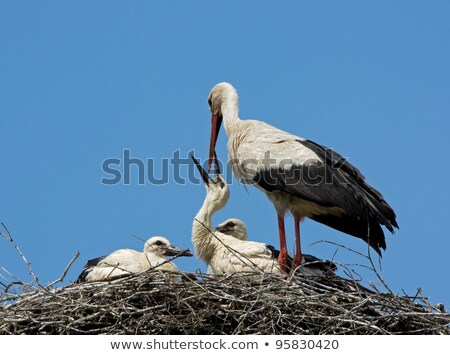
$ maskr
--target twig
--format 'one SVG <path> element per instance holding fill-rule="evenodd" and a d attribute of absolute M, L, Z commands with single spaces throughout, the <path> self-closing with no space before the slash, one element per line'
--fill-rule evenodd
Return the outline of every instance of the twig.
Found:
<path fill-rule="evenodd" d="M 80 253 L 78 250 L 75 255 L 66 267 L 62 275 L 56 280 L 47 285 L 46 288 L 49 288 L 56 284 L 56 283 L 63 282 L 69 270 L 72 265 L 76 260 L 79 257 Z"/>
<path fill-rule="evenodd" d="M 23 282 L 17 277 L 5 268 L 3 267 L 0 268 L 6 273 L 13 279 L 16 280 L 9 283 L 8 288 L 15 284 L 21 284 L 25 286 L 28 286 L 33 289 L 36 290 L 36 289 L 33 285 L 29 284 Z M 7 280 L 2 274 L 1 276 L 6 280 Z"/>
<path fill-rule="evenodd" d="M 376 268 L 372 259 L 370 250 L 370 246 L 368 244 L 368 254 L 367 258 L 369 261 L 372 267 L 372 269 L 375 274 L 385 288 L 385 289 L 389 291 L 389 293 L 394 294 L 382 277 Z"/>
<path fill-rule="evenodd" d="M 41 288 L 43 288 L 40 284 L 38 279 L 31 267 L 31 265 L 26 258 L 12 237 L 12 236 L 8 229 L 3 222 L 1 224 L 5 231 L 6 231 L 7 235 L 6 235 L 1 231 L 0 230 L 0 235 L 10 242 L 13 246 L 14 248 L 19 254 L 25 263 L 28 269 L 29 273 L 33 278 L 37 286 Z"/>
<path fill-rule="evenodd" d="M 323 243 L 325 243 L 333 245 L 343 249 L 345 249 L 351 252 L 361 256 L 365 258 L 367 258 L 367 255 L 364 254 L 348 247 L 338 243 L 326 240 L 320 240 L 309 244 L 312 246 L 316 244 Z"/>
<path fill-rule="evenodd" d="M 368 260 L 371 266 L 361 265 L 358 266 L 363 267 L 373 271 L 384 287 L 392 294 L 394 294 L 376 268 L 371 255 L 370 245 L 368 244 L 367 243 L 368 250 L 368 254 L 366 255 L 355 250 L 347 247 L 343 245 L 333 242 L 325 240 L 322 240 L 309 244 L 312 245 L 320 243 L 326 243 L 334 245 L 340 248 L 345 249 L 362 257 Z M 381 261 L 379 258 L 379 264 L 381 265 Z M 381 270 L 381 266 L 380 267 Z"/>

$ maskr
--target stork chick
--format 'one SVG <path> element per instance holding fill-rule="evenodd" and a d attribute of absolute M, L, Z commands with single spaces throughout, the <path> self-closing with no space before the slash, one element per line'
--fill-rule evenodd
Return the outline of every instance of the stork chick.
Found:
<path fill-rule="evenodd" d="M 122 249 L 115 251 L 107 256 L 96 258 L 88 261 L 76 282 L 97 281 L 112 279 L 122 275 L 142 272 L 151 269 L 156 269 L 176 272 L 178 270 L 174 263 L 166 259 L 167 257 L 180 255 L 185 256 L 193 256 L 188 250 L 182 250 L 169 242 L 166 238 L 159 236 L 153 236 L 145 243 L 143 252 L 139 252 L 131 249 Z M 170 279 L 176 280 L 176 277 Z"/>
<path fill-rule="evenodd" d="M 223 178 L 221 177 L 217 161 L 215 158 L 216 171 L 214 180 L 209 177 L 208 174 L 194 157 L 192 157 L 201 175 L 206 188 L 207 193 L 203 205 L 193 220 L 192 235 L 192 242 L 194 246 L 195 254 L 208 265 L 209 273 L 217 275 L 232 275 L 238 273 L 242 276 L 242 273 L 279 273 L 280 268 L 277 260 L 272 257 L 272 251 L 263 243 L 237 239 L 214 228 L 212 224 L 211 219 L 214 213 L 225 207 L 229 197 L 229 189 Z"/>
<path fill-rule="evenodd" d="M 320 276 L 334 272 L 337 268 L 333 262 L 320 259 L 312 255 L 307 254 L 303 254 L 302 263 L 295 271 L 298 272 L 306 276 Z M 244 222 L 235 218 L 230 218 L 220 224 L 216 227 L 216 231 L 229 235 L 237 239 L 243 240 L 247 240 L 247 229 Z M 276 259 L 278 258 L 280 251 L 270 245 L 266 245 L 272 252 L 272 257 Z M 288 258 L 287 273 L 294 272 L 291 268 L 293 265 L 293 260 L 289 255 Z"/>

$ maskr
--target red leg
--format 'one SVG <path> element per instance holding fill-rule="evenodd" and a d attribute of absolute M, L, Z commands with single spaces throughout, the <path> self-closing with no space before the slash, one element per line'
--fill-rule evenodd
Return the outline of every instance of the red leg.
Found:
<path fill-rule="evenodd" d="M 278 261 L 280 265 L 280 270 L 282 273 L 286 273 L 286 267 L 288 260 L 288 254 L 287 249 L 285 232 L 284 217 L 279 215 L 278 216 L 279 237 L 280 241 L 280 253 L 278 259 Z"/>
<path fill-rule="evenodd" d="M 294 216 L 295 232 L 295 240 L 296 250 L 292 269 L 294 269 L 302 264 L 302 256 L 300 238 L 300 221 L 298 216 Z"/>

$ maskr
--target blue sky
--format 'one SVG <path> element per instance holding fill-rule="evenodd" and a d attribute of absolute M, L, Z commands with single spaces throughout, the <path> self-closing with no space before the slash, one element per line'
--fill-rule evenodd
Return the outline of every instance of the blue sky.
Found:
<path fill-rule="evenodd" d="M 82 254 L 69 271 L 65 283 L 75 280 L 87 260 L 121 248 L 142 249 L 142 242 L 131 235 L 147 238 L 153 235 L 164 235 L 179 247 L 190 247 L 191 224 L 206 195 L 203 185 L 175 183 L 171 169 L 168 184 L 138 184 L 137 168 L 132 166 L 130 184 L 104 185 L 100 180 L 110 176 L 101 170 L 104 159 L 121 157 L 127 148 L 133 157 L 154 162 L 156 178 L 162 174 L 161 161 L 171 158 L 177 150 L 184 159 L 192 149 L 201 160 L 208 155 L 210 120 L 206 96 L 215 84 L 225 80 L 235 85 L 240 96 L 241 117 L 259 119 L 332 148 L 348 158 L 385 197 L 397 213 L 400 230 L 394 235 L 386 234 L 388 248 L 382 259 L 382 275 L 394 292 L 414 294 L 419 286 L 434 305 L 440 301 L 450 306 L 449 272 L 450 268 L 449 167 L 450 135 L 450 5 L 446 1 L 397 1 L 301 1 L 272 2 L 258 1 L 90 1 L 70 2 L 48 1 L 0 2 L 0 196 L 0 216 L 31 263 L 42 284 L 57 279 L 77 250 Z M 271 204 L 257 189 L 246 190 L 233 182 L 228 206 L 214 217 L 215 224 L 233 216 L 245 220 L 251 239 L 278 244 L 276 216 Z M 365 243 L 309 220 L 302 224 L 304 252 L 331 259 L 337 248 L 325 243 L 309 245 L 320 240 L 332 241 L 366 253 Z M 0 265 L 24 281 L 32 280 L 23 262 L 7 241 L 0 239 Z M 343 264 L 368 264 L 364 259 L 342 249 L 334 257 Z M 177 259 L 180 268 L 187 271 L 206 270 L 205 264 L 194 258 Z M 226 136 L 222 130 L 218 143 L 218 157 L 226 159 Z M 366 282 L 377 282 L 376 275 L 356 266 Z M 293 226 L 288 218 L 288 245 L 293 248 Z"/>

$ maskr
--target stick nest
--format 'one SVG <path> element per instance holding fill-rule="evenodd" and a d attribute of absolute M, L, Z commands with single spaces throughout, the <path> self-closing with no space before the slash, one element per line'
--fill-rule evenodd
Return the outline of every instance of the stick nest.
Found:
<path fill-rule="evenodd" d="M 58 288 L 41 288 L 15 295 L 0 292 L 0 334 L 311 334 L 450 334 L 450 314 L 429 305 L 423 296 L 409 297 L 369 290 L 353 280 L 349 280 L 333 275 L 322 277 L 305 277 L 298 275 L 287 281 L 268 274 L 261 282 L 250 282 L 237 277 L 217 278 L 200 274 L 195 275 L 180 273 L 180 281 L 174 282 L 172 277 L 161 271 L 151 271 L 110 281 L 70 285 Z"/>

